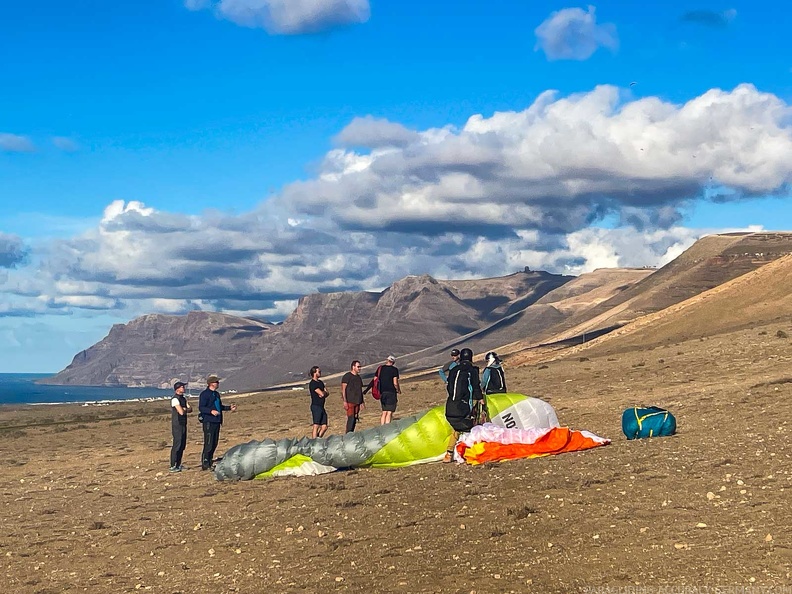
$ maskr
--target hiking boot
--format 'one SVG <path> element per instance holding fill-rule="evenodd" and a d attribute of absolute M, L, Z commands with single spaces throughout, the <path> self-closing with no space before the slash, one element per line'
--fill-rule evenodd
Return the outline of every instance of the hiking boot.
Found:
<path fill-rule="evenodd" d="M 174 473 L 176 473 L 181 472 L 181 468 L 177 466 L 172 466 L 174 467 L 170 467 L 169 472 Z"/>

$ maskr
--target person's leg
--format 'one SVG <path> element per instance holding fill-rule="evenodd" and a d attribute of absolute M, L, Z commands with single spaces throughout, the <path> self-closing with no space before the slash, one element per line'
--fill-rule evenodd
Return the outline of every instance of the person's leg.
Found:
<path fill-rule="evenodd" d="M 203 446 L 201 458 L 201 465 L 202 469 L 208 469 L 211 465 L 211 443 L 212 439 L 211 430 L 211 423 L 207 422 L 202 423 L 203 433 Z"/>
<path fill-rule="evenodd" d="M 172 425 L 172 431 L 173 443 L 170 454 L 170 467 L 173 468 L 178 466 L 179 448 L 181 441 L 181 433 L 179 425 Z"/>
<path fill-rule="evenodd" d="M 385 424 L 391 423 L 392 421 L 393 411 L 388 410 L 390 411 L 385 411 Z"/>
<path fill-rule="evenodd" d="M 219 437 L 221 426 L 219 423 L 213 423 L 212 431 L 212 435 L 211 448 L 209 458 L 209 465 L 211 466 L 215 455 L 216 449 L 219 443 Z"/>
<path fill-rule="evenodd" d="M 447 449 L 443 462 L 452 462 L 456 443 L 459 437 L 459 432 L 453 430 L 448 442 Z"/>
<path fill-rule="evenodd" d="M 317 424 L 313 424 L 312 427 L 312 439 L 316 439 L 318 436 L 320 426 Z"/>
<path fill-rule="evenodd" d="M 326 411 L 323 406 L 320 421 L 320 427 L 318 437 L 323 437 L 327 431 L 328 427 L 328 416 Z"/>
<path fill-rule="evenodd" d="M 319 430 L 318 437 L 323 438 L 326 432 L 327 432 L 328 426 L 327 424 L 323 424 L 325 425 L 321 425 Z"/>
<path fill-rule="evenodd" d="M 181 438 L 179 444 L 179 449 L 177 455 L 177 465 L 180 469 L 182 466 L 183 454 L 186 448 L 187 438 L 187 425 L 181 425 Z"/>
<path fill-rule="evenodd" d="M 357 422 L 360 409 L 360 405 L 358 404 L 352 405 L 350 404 L 347 410 L 346 433 L 354 432 Z"/>

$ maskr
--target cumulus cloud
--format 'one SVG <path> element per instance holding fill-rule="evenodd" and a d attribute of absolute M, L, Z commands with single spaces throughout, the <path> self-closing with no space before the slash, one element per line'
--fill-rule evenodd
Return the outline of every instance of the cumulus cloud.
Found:
<path fill-rule="evenodd" d="M 29 251 L 20 237 L 0 232 L 0 268 L 12 268 L 24 262 Z"/>
<path fill-rule="evenodd" d="M 737 15 L 736 9 L 730 9 L 722 12 L 718 12 L 707 10 L 699 10 L 689 11 L 680 16 L 680 21 L 686 23 L 690 23 L 707 26 L 715 28 L 725 28 L 733 22 Z"/>
<path fill-rule="evenodd" d="M 314 33 L 339 26 L 366 22 L 370 16 L 369 0 L 184 0 L 185 7 L 193 11 L 211 9 L 218 17 L 246 27 L 261 28 L 272 34 L 283 34 L 288 35 Z"/>
<path fill-rule="evenodd" d="M 318 291 L 381 289 L 407 274 L 429 273 L 441 279 L 504 275 L 526 267 L 576 275 L 598 267 L 663 265 L 707 231 L 680 228 L 680 210 L 705 197 L 726 201 L 767 194 L 788 195 L 792 176 L 791 107 L 777 97 L 744 84 L 730 91 L 713 89 L 680 105 L 652 97 L 636 100 L 612 86 L 564 97 L 549 91 L 521 111 L 471 116 L 464 125 L 413 131 L 401 138 L 399 123 L 366 120 L 344 130 L 357 143 L 374 128 L 365 151 L 337 147 L 327 153 L 315 178 L 293 183 L 254 211 L 238 214 L 211 212 L 195 215 L 164 212 L 136 201 L 110 202 L 95 228 L 36 248 L 35 266 L 19 267 L 24 249 L 19 238 L 4 236 L 6 260 L 0 279 L 0 316 L 24 315 L 28 312 L 114 311 L 127 317 L 154 311 L 179 313 L 195 309 L 228 311 L 278 319 L 288 314 L 299 296 Z M 592 226 L 603 219 L 614 229 Z"/>
<path fill-rule="evenodd" d="M 35 145 L 29 137 L 25 136 L 8 133 L 0 133 L 0 151 L 7 152 L 31 152 L 35 151 Z"/>
<path fill-rule="evenodd" d="M 598 24 L 596 20 L 595 7 L 590 5 L 587 11 L 577 8 L 568 8 L 554 12 L 534 30 L 537 38 L 536 50 L 542 49 L 549 60 L 587 60 L 598 48 L 603 47 L 615 51 L 618 47 L 618 38 L 615 25 L 608 23 Z"/>
<path fill-rule="evenodd" d="M 523 111 L 472 116 L 461 129 L 446 128 L 426 130 L 406 146 L 362 153 L 340 149 L 329 151 L 316 178 L 287 185 L 279 199 L 299 213 L 330 218 L 341 228 L 358 231 L 435 235 L 438 230 L 502 238 L 518 229 L 536 229 L 545 234 L 569 234 L 611 214 L 639 227 L 668 226 L 678 221 L 678 208 L 715 186 L 728 188 L 722 199 L 734 200 L 753 195 L 788 191 L 792 175 L 792 166 L 786 156 L 792 149 L 791 107 L 772 94 L 762 93 L 749 84 L 730 91 L 714 89 L 679 106 L 653 97 L 628 102 L 620 89 L 603 85 L 588 93 L 562 97 L 548 91 Z"/>
<path fill-rule="evenodd" d="M 416 131 L 409 129 L 401 124 L 378 118 L 369 115 L 364 117 L 356 117 L 334 138 L 336 144 L 344 146 L 354 146 L 371 148 L 394 147 L 403 147 L 420 138 Z"/>

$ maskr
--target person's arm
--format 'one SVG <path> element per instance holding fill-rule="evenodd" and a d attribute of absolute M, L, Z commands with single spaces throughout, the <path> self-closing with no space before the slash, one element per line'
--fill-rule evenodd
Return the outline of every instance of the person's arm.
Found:
<path fill-rule="evenodd" d="M 473 367 L 471 370 L 471 374 L 470 378 L 472 389 L 473 395 L 473 400 L 483 400 L 483 395 L 481 385 L 479 377 L 479 371 L 477 367 Z"/>
<path fill-rule="evenodd" d="M 214 410 L 216 414 L 216 410 L 212 405 L 212 394 L 209 390 L 204 390 L 199 397 L 199 404 L 198 408 L 200 413 L 203 415 L 212 415 Z"/>
<path fill-rule="evenodd" d="M 178 415 L 182 416 L 186 414 L 185 410 L 180 404 L 178 398 L 173 397 L 171 402 L 172 406 L 176 411 Z"/>
<path fill-rule="evenodd" d="M 186 406 L 185 410 L 187 413 L 192 412 L 192 408 L 190 403 L 185 398 Z"/>
<path fill-rule="evenodd" d="M 343 403 L 345 408 L 347 407 L 348 403 L 346 394 L 347 386 L 348 385 L 346 382 L 342 382 L 341 385 L 341 394 Z"/>
<path fill-rule="evenodd" d="M 482 375 L 481 385 L 482 391 L 486 392 L 488 384 L 489 384 L 490 380 L 490 376 L 491 372 L 489 367 L 486 367 Z"/>
<path fill-rule="evenodd" d="M 439 374 L 444 383 L 448 383 L 448 379 L 445 371 L 445 367 L 441 367 L 438 371 Z"/>
<path fill-rule="evenodd" d="M 398 376 L 395 376 L 393 380 L 393 384 L 396 390 L 397 394 L 401 394 L 401 390 Z"/>
<path fill-rule="evenodd" d="M 372 388 L 373 386 L 374 380 L 372 377 L 372 379 L 368 384 L 363 391 L 363 395 L 367 394 Z"/>

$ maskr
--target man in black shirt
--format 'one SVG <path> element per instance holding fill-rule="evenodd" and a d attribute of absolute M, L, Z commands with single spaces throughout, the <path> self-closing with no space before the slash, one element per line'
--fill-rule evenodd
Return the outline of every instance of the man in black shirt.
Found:
<path fill-rule="evenodd" d="M 381 396 L 380 402 L 382 410 L 381 419 L 381 424 L 391 423 L 393 414 L 397 407 L 398 399 L 397 395 L 401 393 L 399 382 L 399 371 L 395 364 L 395 357 L 392 355 L 388 355 L 385 365 L 381 367 L 379 375 L 379 384 Z"/>
<path fill-rule="evenodd" d="M 310 408 L 312 416 L 312 438 L 323 437 L 328 429 L 328 417 L 325 408 L 325 402 L 329 392 L 326 390 L 324 382 L 320 379 L 321 371 L 318 366 L 314 366 L 309 370 L 312 378 L 309 384 L 309 391 L 311 399 L 311 404 Z"/>
<path fill-rule="evenodd" d="M 346 432 L 353 432 L 359 419 L 359 414 L 360 410 L 363 405 L 363 382 L 360 373 L 361 365 L 360 361 L 354 360 L 351 365 L 350 371 L 343 376 L 341 382 L 341 393 L 344 406 L 347 415 Z"/>
<path fill-rule="evenodd" d="M 445 409 L 445 415 L 453 431 L 450 437 L 444 462 L 452 462 L 453 458 L 455 445 L 461 432 L 468 432 L 482 420 L 480 414 L 481 410 L 485 405 L 484 398 L 481 388 L 478 368 L 472 364 L 473 352 L 468 348 L 463 348 L 460 353 L 460 364 L 450 370 L 447 388 L 448 396 Z"/>

